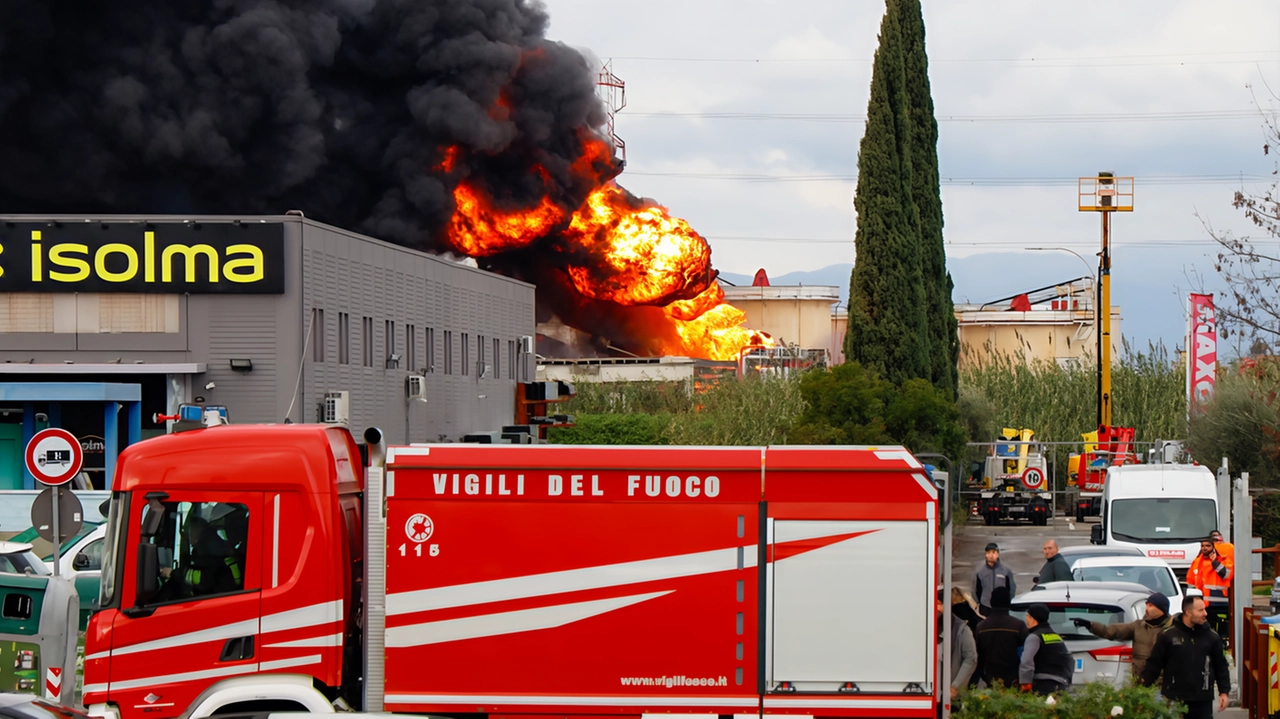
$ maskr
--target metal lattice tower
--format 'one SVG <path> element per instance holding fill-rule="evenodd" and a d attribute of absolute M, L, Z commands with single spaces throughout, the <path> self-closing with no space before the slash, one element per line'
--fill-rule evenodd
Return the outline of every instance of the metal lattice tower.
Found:
<path fill-rule="evenodd" d="M 599 70 L 597 82 L 597 93 L 603 103 L 606 113 L 606 134 L 615 147 L 618 155 L 625 166 L 626 156 L 626 149 L 625 142 L 615 133 L 615 114 L 623 109 L 626 105 L 625 82 L 612 73 L 611 59 L 605 61 Z"/>

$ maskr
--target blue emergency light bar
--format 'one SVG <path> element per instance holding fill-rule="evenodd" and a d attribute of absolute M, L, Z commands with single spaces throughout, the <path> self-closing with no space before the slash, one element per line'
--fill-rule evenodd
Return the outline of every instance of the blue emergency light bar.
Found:
<path fill-rule="evenodd" d="M 186 421 L 203 422 L 203 408 L 198 405 L 184 403 L 180 405 L 177 418 L 181 421 Z"/>

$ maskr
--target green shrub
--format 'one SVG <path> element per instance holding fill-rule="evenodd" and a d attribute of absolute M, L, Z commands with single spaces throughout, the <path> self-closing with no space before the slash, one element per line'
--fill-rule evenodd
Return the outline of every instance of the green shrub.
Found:
<path fill-rule="evenodd" d="M 668 414 L 638 414 L 580 414 L 575 417 L 575 427 L 551 427 L 548 432 L 548 442 L 555 444 L 623 445 L 651 445 L 666 444 L 665 435 L 672 416 Z"/>
<path fill-rule="evenodd" d="M 1107 682 L 1099 681 L 1076 686 L 1072 691 L 1054 696 L 1055 704 L 1047 706 L 1045 697 L 1015 689 L 993 688 L 970 691 L 962 694 L 953 705 L 952 716 L 958 719 L 1022 719 L 1026 717 L 1039 717 L 1045 719 L 1110 719 L 1116 706 L 1120 708 L 1125 719 L 1178 719 L 1185 707 L 1179 704 L 1170 704 L 1158 695 L 1157 689 L 1132 685 L 1118 688 Z"/>

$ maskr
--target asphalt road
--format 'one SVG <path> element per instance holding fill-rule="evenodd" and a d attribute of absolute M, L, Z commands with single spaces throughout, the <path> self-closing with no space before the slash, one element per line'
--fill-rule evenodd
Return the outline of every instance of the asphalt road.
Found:
<path fill-rule="evenodd" d="M 1040 571 L 1045 561 L 1042 550 L 1044 541 L 1051 538 L 1058 541 L 1059 546 L 1081 545 L 1089 543 L 1091 525 L 1099 521 L 1096 517 L 1088 518 L 1086 524 L 1077 524 L 1072 517 L 1056 516 L 1048 525 L 1041 527 L 1027 524 L 986 526 L 980 518 L 970 517 L 965 525 L 953 530 L 953 543 L 952 584 L 972 592 L 974 572 L 984 560 L 984 548 L 989 541 L 1000 545 L 1002 562 L 1014 573 L 1018 594 L 1028 591 L 1033 587 L 1032 580 Z"/>

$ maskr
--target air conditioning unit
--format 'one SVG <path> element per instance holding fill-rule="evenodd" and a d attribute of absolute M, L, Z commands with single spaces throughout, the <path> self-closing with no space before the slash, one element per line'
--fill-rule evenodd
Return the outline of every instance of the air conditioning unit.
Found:
<path fill-rule="evenodd" d="M 533 336 L 521 336 L 519 339 L 519 347 L 521 352 L 528 354 L 533 353 L 534 349 Z"/>
<path fill-rule="evenodd" d="M 322 414 L 322 422 L 326 424 L 337 424 L 345 426 L 349 425 L 349 393 L 345 391 L 325 392 Z"/>
<path fill-rule="evenodd" d="M 415 374 L 407 375 L 406 382 L 406 399 L 427 402 L 426 383 L 425 376 Z"/>

